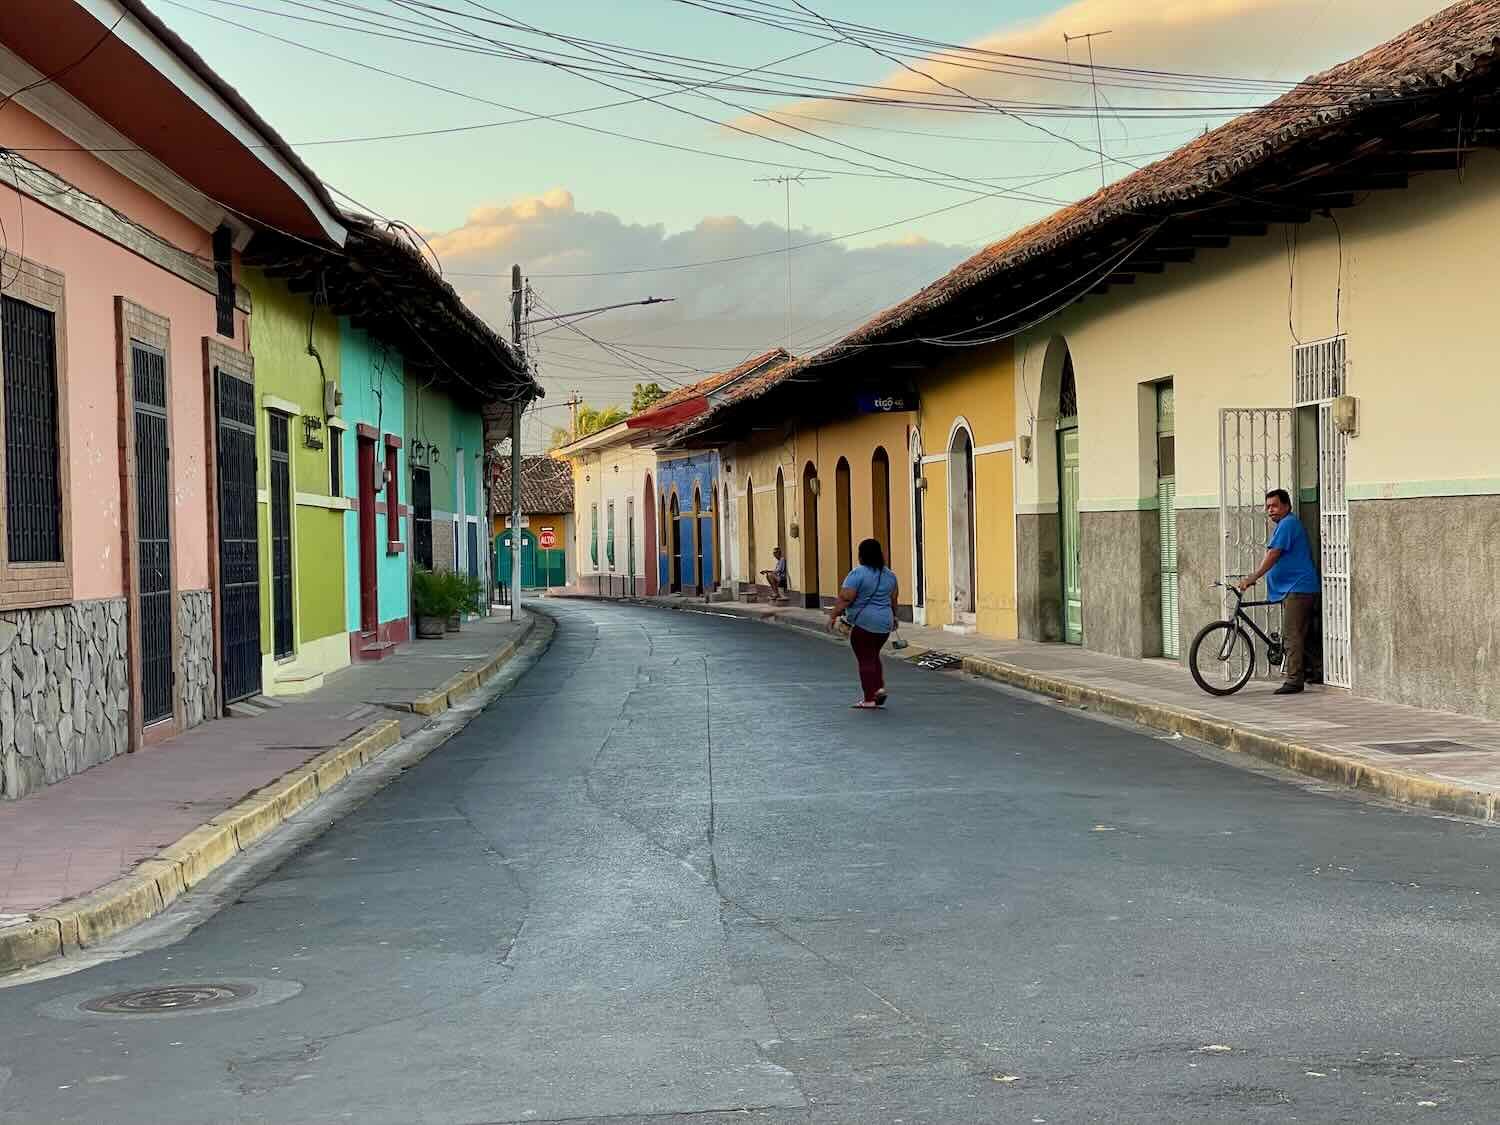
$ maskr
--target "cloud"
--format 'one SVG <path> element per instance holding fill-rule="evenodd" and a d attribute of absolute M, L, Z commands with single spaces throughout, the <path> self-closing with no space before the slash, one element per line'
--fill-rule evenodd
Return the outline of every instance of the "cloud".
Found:
<path fill-rule="evenodd" d="M 670 232 L 661 224 L 631 222 L 611 212 L 580 210 L 572 192 L 559 188 L 542 194 L 474 208 L 460 228 L 429 236 L 446 274 L 468 303 L 498 329 L 509 331 L 510 264 L 520 262 L 538 295 L 552 311 L 569 312 L 653 295 L 676 298 L 672 303 L 622 310 L 577 322 L 589 334 L 636 349 L 635 361 L 660 374 L 652 376 L 551 322 L 537 325 L 542 376 L 553 404 L 575 389 L 593 404 L 628 400 L 631 384 L 655 379 L 665 386 L 695 381 L 703 371 L 727 369 L 749 354 L 783 344 L 786 332 L 786 231 L 778 224 L 748 222 L 734 215 L 705 216 L 687 230 Z M 856 248 L 834 241 L 793 253 L 793 346 L 798 352 L 830 338 L 943 274 L 973 249 L 895 232 L 891 241 Z M 744 256 L 744 260 L 685 270 L 616 275 L 620 271 Z M 793 243 L 815 242 L 830 234 L 802 228 L 793 230 Z M 547 424 L 561 424 L 567 412 L 550 409 Z M 546 430 L 540 424 L 528 437 L 533 446 Z"/>
<path fill-rule="evenodd" d="M 1067 57 L 1063 36 L 1109 30 L 1109 36 L 1094 40 L 1097 64 L 1249 78 L 1298 79 L 1377 45 L 1446 7 L 1449 0 L 1150 0 L 1077 0 L 1046 17 L 1004 29 L 968 45 L 993 52 L 1057 59 Z M 1077 86 L 1014 73 L 994 74 L 930 59 L 912 65 L 977 97 L 1090 104 L 1086 70 Z M 805 101 L 781 107 L 780 112 L 804 113 L 846 121 L 862 120 L 873 111 L 847 103 Z M 924 95 L 945 93 L 930 81 L 903 69 L 893 69 L 878 85 Z M 1130 89 L 1106 89 L 1106 95 L 1116 105 L 1164 104 L 1163 96 Z M 1176 95 L 1177 104 L 1227 104 L 1242 100 L 1221 94 Z M 760 132 L 770 128 L 763 119 L 748 116 L 734 124 Z M 1072 49 L 1073 62 L 1086 61 L 1086 49 L 1080 43 Z"/>

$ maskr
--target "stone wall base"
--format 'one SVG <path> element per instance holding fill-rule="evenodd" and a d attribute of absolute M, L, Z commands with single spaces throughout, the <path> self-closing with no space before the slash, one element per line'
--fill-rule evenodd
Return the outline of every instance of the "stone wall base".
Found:
<path fill-rule="evenodd" d="M 216 716 L 217 696 L 217 679 L 214 655 L 214 613 L 212 595 L 207 589 L 179 592 L 178 613 L 181 642 L 178 690 L 181 694 L 185 727 L 190 728 Z"/>
<path fill-rule="evenodd" d="M 0 798 L 16 799 L 129 750 L 129 695 L 126 656 L 126 603 L 122 597 L 0 614 Z"/>

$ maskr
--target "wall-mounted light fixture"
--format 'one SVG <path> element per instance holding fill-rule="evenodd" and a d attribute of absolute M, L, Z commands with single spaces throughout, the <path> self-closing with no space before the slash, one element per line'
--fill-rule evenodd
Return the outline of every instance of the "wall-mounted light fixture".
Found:
<path fill-rule="evenodd" d="M 1025 463 L 1030 463 L 1032 459 L 1033 449 L 1033 440 L 1031 435 L 1024 434 L 1019 436 L 1019 449 L 1021 460 Z"/>

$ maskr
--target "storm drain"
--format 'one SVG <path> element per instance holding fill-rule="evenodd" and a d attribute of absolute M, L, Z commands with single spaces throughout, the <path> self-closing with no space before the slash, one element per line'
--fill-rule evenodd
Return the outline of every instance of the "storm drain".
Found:
<path fill-rule="evenodd" d="M 945 670 L 961 664 L 963 658 L 957 654 L 934 651 L 928 651 L 916 663 L 918 667 L 936 670 Z"/>
<path fill-rule="evenodd" d="M 1367 748 L 1386 753 L 1398 755 L 1417 755 L 1462 752 L 1485 752 L 1485 748 L 1449 740 L 1434 739 L 1366 744 Z"/>
<path fill-rule="evenodd" d="M 303 986 L 297 981 L 269 979 L 241 979 L 234 981 L 205 982 L 199 981 L 165 983 L 149 987 L 115 990 L 101 994 L 96 991 L 69 994 L 44 1003 L 37 1009 L 40 1014 L 63 1020 L 118 1019 L 154 1019 L 250 1009 L 277 1003 L 300 994 Z"/>

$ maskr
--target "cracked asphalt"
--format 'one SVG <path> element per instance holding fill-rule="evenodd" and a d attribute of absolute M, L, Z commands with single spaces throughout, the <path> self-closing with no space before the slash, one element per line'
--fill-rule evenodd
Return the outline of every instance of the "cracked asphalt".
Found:
<path fill-rule="evenodd" d="M 853 712 L 854 662 L 832 644 L 746 622 L 587 602 L 550 602 L 560 628 L 538 665 L 460 734 L 177 944 L 62 978 L 0 990 L 0 1122 L 199 1123 L 669 1123 L 1489 1121 L 1500 1119 L 1496 830 L 1376 805 L 949 674 L 893 665 L 888 713 Z M 162 984 L 291 980 L 301 991 L 261 1007 L 158 1018 L 55 1017 L 59 999 Z"/>

